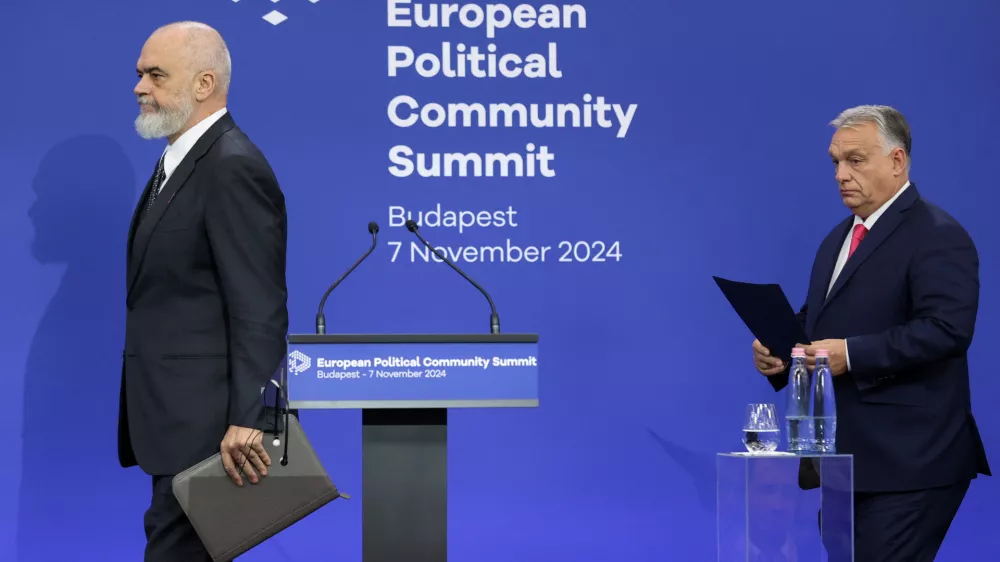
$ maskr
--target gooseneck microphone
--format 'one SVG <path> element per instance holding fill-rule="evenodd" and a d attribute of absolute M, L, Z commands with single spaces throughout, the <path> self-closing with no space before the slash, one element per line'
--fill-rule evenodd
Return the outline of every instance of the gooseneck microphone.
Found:
<path fill-rule="evenodd" d="M 494 302 L 487 291 L 462 271 L 442 253 L 428 243 L 421 235 L 418 231 L 418 224 L 411 219 L 406 221 L 405 225 L 408 230 L 416 235 L 419 240 L 439 258 L 446 263 L 479 290 L 486 298 L 491 308 L 490 325 L 490 333 L 495 334 L 500 334 L 499 319 Z"/>
<path fill-rule="evenodd" d="M 336 281 L 327 289 L 320 302 L 316 319 L 316 334 L 326 334 L 326 321 L 324 313 L 325 302 L 332 291 L 356 268 L 369 256 L 376 247 L 377 241 L 377 234 L 379 231 L 379 227 L 377 223 L 373 221 L 368 223 L 368 231 L 372 236 L 372 245 L 362 257 Z"/>

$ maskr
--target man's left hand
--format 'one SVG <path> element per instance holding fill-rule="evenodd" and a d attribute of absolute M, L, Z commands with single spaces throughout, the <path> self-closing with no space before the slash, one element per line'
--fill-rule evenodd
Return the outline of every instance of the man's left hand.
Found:
<path fill-rule="evenodd" d="M 838 376 L 847 372 L 846 343 L 845 339 L 828 339 L 814 342 L 809 345 L 801 345 L 805 349 L 807 366 L 811 371 L 815 366 L 815 359 L 816 351 L 820 349 L 828 350 L 830 371 L 833 376 Z"/>
<path fill-rule="evenodd" d="M 263 432 L 257 429 L 235 426 L 230 426 L 221 444 L 220 449 L 223 464 L 228 475 L 239 487 L 243 485 L 241 473 L 245 474 L 251 483 L 257 484 L 259 478 L 254 468 L 259 471 L 261 476 L 267 476 L 267 467 L 272 463 L 262 443 Z"/>

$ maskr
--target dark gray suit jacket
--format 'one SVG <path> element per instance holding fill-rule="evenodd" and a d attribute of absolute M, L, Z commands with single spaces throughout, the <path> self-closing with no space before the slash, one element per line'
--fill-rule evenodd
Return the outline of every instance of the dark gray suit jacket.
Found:
<path fill-rule="evenodd" d="M 260 427 L 262 420 L 261 388 L 274 375 L 284 358 L 288 321 L 285 271 L 287 224 L 284 196 L 266 159 L 227 113 L 200 138 L 167 181 L 149 214 L 142 216 L 151 181 L 138 202 L 129 233 L 127 264 L 126 331 L 121 384 L 118 438 L 119 460 L 123 467 L 138 465 L 148 474 L 173 475 L 218 452 L 228 425 Z"/>

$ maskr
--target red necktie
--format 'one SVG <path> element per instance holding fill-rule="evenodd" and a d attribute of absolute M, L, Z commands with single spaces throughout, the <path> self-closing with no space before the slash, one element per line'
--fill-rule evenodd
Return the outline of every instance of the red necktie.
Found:
<path fill-rule="evenodd" d="M 862 224 L 858 224 L 854 226 L 848 259 L 851 257 L 867 233 L 867 228 Z"/>

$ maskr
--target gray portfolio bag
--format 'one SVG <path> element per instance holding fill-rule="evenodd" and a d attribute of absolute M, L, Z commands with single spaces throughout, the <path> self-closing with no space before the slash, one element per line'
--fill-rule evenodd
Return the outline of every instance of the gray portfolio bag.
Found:
<path fill-rule="evenodd" d="M 225 472 L 219 453 L 174 476 L 173 493 L 214 561 L 229 561 L 245 552 L 339 497 L 350 498 L 339 492 L 322 466 L 295 416 L 289 415 L 280 421 L 287 421 L 287 431 L 283 431 L 282 440 L 288 440 L 289 461 L 285 467 L 280 464 L 285 443 L 274 446 L 272 437 L 265 433 L 263 443 L 271 460 L 267 476 L 258 478 L 258 484 L 253 484 L 243 475 L 244 486 L 237 486 Z"/>

